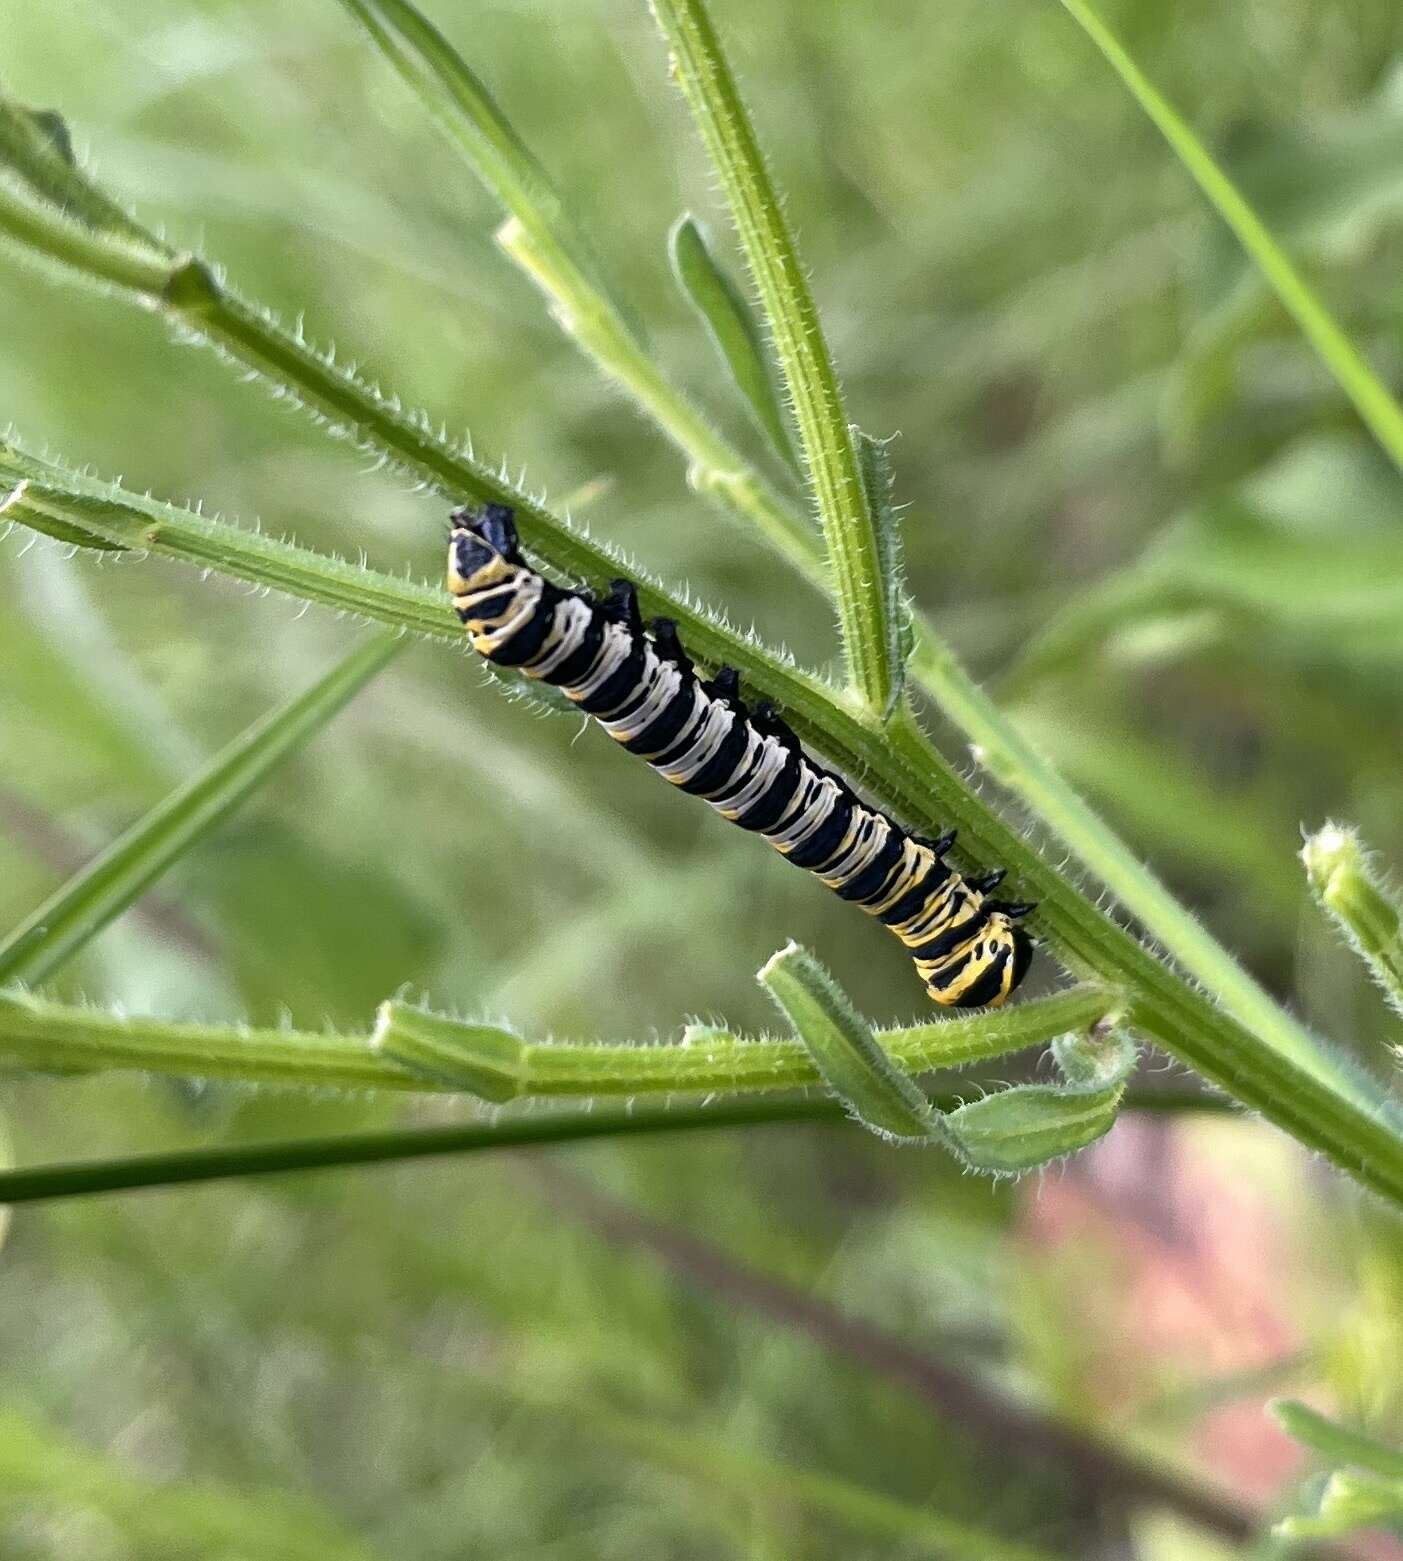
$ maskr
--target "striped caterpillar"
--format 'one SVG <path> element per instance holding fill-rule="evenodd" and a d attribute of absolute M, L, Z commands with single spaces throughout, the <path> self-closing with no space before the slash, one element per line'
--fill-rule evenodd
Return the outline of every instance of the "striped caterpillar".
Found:
<path fill-rule="evenodd" d="M 750 708 L 740 699 L 738 674 L 723 666 L 710 682 L 699 679 L 670 619 L 657 618 L 645 629 L 632 583 L 616 580 L 603 601 L 588 592 L 558 587 L 530 567 L 520 555 L 512 509 L 490 503 L 480 510 L 454 510 L 449 547 L 448 588 L 475 650 L 493 662 L 556 686 L 616 740 L 681 789 L 706 799 L 723 817 L 763 836 L 784 856 L 884 923 L 908 947 L 929 995 L 937 1004 L 962 1008 L 1002 1005 L 1021 981 L 1032 958 L 1033 940 L 1016 922 L 1034 907 L 987 898 L 1005 873 L 965 879 L 943 860 L 954 832 L 932 841 L 911 834 L 886 815 L 860 801 L 845 781 L 817 765 L 768 701 Z"/>

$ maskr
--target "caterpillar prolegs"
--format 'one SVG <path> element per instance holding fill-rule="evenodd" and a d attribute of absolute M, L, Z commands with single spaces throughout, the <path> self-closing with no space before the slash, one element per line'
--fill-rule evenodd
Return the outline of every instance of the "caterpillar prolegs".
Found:
<path fill-rule="evenodd" d="M 908 947 L 929 995 L 938 1004 L 963 1008 L 1001 1005 L 1021 982 L 1032 958 L 1033 940 L 1017 923 L 1033 906 L 988 898 L 1004 871 L 966 879 L 942 860 L 954 837 L 924 840 L 860 800 L 845 781 L 813 761 L 771 704 L 745 705 L 735 670 L 723 667 L 710 682 L 698 677 L 670 619 L 658 618 L 645 628 L 632 584 L 616 580 L 605 598 L 556 586 L 530 567 L 519 553 L 512 509 L 493 504 L 453 512 L 447 584 L 476 651 L 495 663 L 556 686 L 612 736 L 677 787 L 702 797 L 725 818 L 763 836 L 792 863 L 813 873 L 838 894 L 881 920 Z"/>

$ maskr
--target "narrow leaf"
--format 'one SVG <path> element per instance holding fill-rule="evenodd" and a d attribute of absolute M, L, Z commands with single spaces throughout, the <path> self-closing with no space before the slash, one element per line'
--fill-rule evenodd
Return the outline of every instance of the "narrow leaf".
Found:
<path fill-rule="evenodd" d="M 51 110 L 33 110 L 0 96 L 0 164 L 22 179 L 33 192 L 67 216 L 92 228 L 116 233 L 157 255 L 172 253 L 131 218 L 121 206 L 84 175 L 77 165 L 68 128 L 61 115 Z"/>
<path fill-rule="evenodd" d="M 855 428 L 862 479 L 876 530 L 881 578 L 885 604 L 885 624 L 892 677 L 891 695 L 882 718 L 889 719 L 901 698 L 914 645 L 914 610 L 906 589 L 899 519 L 894 501 L 894 471 L 889 452 L 890 441 L 880 441 Z"/>
<path fill-rule="evenodd" d="M 768 961 L 757 977 L 792 1024 L 826 1082 L 862 1123 L 883 1137 L 929 1141 L 936 1118 L 928 1100 L 917 1086 L 896 1068 L 833 979 L 808 952 L 792 942 Z"/>
<path fill-rule="evenodd" d="M 1329 1464 L 1355 1467 L 1392 1479 L 1403 1479 L 1403 1451 L 1354 1428 L 1347 1427 L 1298 1401 L 1280 1398 L 1269 1405 L 1269 1411 L 1288 1435 L 1317 1454 Z"/>
<path fill-rule="evenodd" d="M 499 1027 L 468 1024 L 396 1001 L 382 1003 L 371 1039 L 372 1048 L 407 1069 L 456 1089 L 466 1090 L 488 1101 L 505 1102 L 522 1093 L 524 1043 L 519 1037 Z"/>
<path fill-rule="evenodd" d="M 788 424 L 775 389 L 760 329 L 748 302 L 712 252 L 702 228 L 689 213 L 680 217 L 670 231 L 668 243 L 672 271 L 682 291 L 694 308 L 757 425 L 781 459 L 797 472 L 798 464 Z"/>
<path fill-rule="evenodd" d="M 835 367 L 789 223 L 704 0 L 650 0 L 670 49 L 672 70 L 714 166 L 759 297 L 798 429 L 805 469 L 816 501 L 834 579 L 843 646 L 855 692 L 877 717 L 889 708 L 892 681 L 875 527 L 861 479 L 855 445 Z"/>
<path fill-rule="evenodd" d="M 1403 469 L 1403 409 L 1373 371 L 1251 205 L 1188 124 L 1151 83 L 1087 0 L 1061 0 L 1064 7 L 1097 47 L 1234 234 L 1394 463 Z"/>
<path fill-rule="evenodd" d="M 319 731 L 387 662 L 399 647 L 400 638 L 386 634 L 361 645 L 308 691 L 260 719 L 209 763 L 205 769 L 166 798 L 45 902 L 0 945 L 0 982 L 39 984 L 144 892 L 167 868 L 209 833 L 285 759 Z"/>
<path fill-rule="evenodd" d="M 1384 888 L 1370 866 L 1368 854 L 1355 831 L 1329 824 L 1307 839 L 1301 855 L 1312 891 L 1372 974 L 1391 1005 L 1403 1015 L 1403 914 L 1395 893 Z"/>

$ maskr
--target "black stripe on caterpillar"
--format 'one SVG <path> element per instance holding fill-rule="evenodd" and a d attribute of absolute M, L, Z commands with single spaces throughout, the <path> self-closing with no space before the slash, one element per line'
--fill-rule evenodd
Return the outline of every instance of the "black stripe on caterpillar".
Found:
<path fill-rule="evenodd" d="M 922 839 L 858 798 L 848 784 L 810 759 L 772 704 L 745 705 L 735 670 L 724 667 L 708 682 L 698 677 L 670 619 L 660 618 L 645 627 L 632 583 L 615 580 L 606 598 L 557 586 L 529 566 L 520 554 L 512 509 L 493 504 L 452 513 L 447 586 L 476 651 L 495 663 L 556 686 L 619 742 L 679 788 L 704 798 L 722 817 L 763 836 L 788 859 L 885 924 L 907 945 L 930 997 L 938 1004 L 962 1008 L 1001 1005 L 1021 982 L 1032 958 L 1033 941 L 1017 921 L 1034 907 L 990 898 L 1004 871 L 966 878 L 943 861 L 954 837 Z"/>

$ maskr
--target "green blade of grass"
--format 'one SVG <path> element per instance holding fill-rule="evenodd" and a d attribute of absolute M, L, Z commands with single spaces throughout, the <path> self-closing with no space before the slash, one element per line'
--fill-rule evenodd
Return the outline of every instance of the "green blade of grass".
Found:
<path fill-rule="evenodd" d="M 287 757 L 323 728 L 348 700 L 383 668 L 402 642 L 397 635 L 380 635 L 357 648 L 307 691 L 260 719 L 211 760 L 205 768 L 161 802 L 61 888 L 0 943 L 0 983 L 39 983 L 73 955 L 228 815 Z"/>
<path fill-rule="evenodd" d="M 0 1171 L 0 1206 L 300 1171 L 325 1170 L 434 1157 L 563 1144 L 624 1136 L 715 1131 L 807 1123 L 842 1127 L 851 1120 L 838 1102 L 821 1099 L 782 1099 L 675 1105 L 586 1107 L 449 1126 L 342 1135 L 158 1153 Z M 1191 1102 L 1154 1092 L 1140 1097 L 1135 1106 L 1150 1110 L 1215 1108 L 1213 1101 L 1198 1096 Z M 936 1096 L 936 1105 L 955 1107 L 957 1099 Z"/>
<path fill-rule="evenodd" d="M 516 1148 L 539 1147 L 612 1137 L 726 1129 L 799 1122 L 843 1124 L 843 1112 L 830 1101 L 747 1102 L 723 1105 L 581 1108 L 493 1122 L 341 1135 L 148 1154 L 0 1171 L 0 1206 L 290 1172 L 340 1168 Z"/>
<path fill-rule="evenodd" d="M 854 691 L 879 718 L 890 707 L 893 675 L 890 663 L 880 549 L 859 467 L 855 442 L 824 331 L 791 232 L 744 104 L 703 0 L 651 0 L 653 10 L 669 46 L 674 73 L 717 174 L 762 306 L 798 429 L 805 469 L 814 495 L 833 572 L 839 623 Z"/>
<path fill-rule="evenodd" d="M 1063 6 L 1096 46 L 1234 234 L 1391 459 L 1403 471 L 1403 409 L 1368 364 L 1245 197 L 1179 113 L 1141 71 L 1116 36 L 1086 0 L 1060 0 Z"/>

